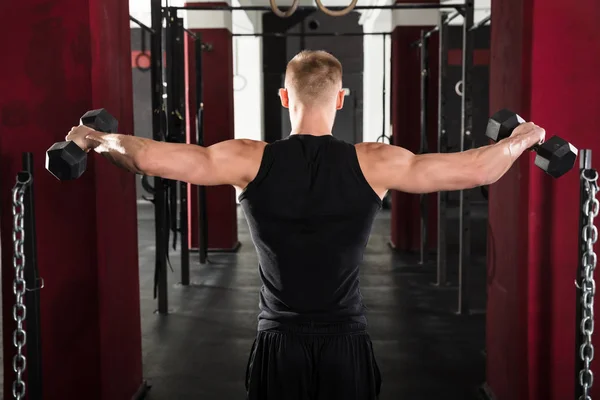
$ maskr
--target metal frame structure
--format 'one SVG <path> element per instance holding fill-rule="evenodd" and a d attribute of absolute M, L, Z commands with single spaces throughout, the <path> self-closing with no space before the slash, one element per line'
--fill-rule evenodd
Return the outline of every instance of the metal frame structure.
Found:
<path fill-rule="evenodd" d="M 184 27 L 184 20 L 178 17 L 175 12 L 167 9 L 165 31 L 165 50 L 167 66 L 165 70 L 167 93 L 166 100 L 167 132 L 166 141 L 176 143 L 186 143 L 186 125 L 185 82 Z M 181 241 L 181 285 L 189 285 L 189 264 L 188 231 L 187 182 L 181 182 L 169 181 L 170 207 L 171 226 L 175 235 L 179 233 Z M 179 204 L 179 224 L 177 224 L 177 208 Z"/>
<path fill-rule="evenodd" d="M 195 108 L 196 110 L 196 143 L 200 146 L 204 146 L 203 101 L 203 93 L 202 64 L 204 48 L 201 35 L 197 34 L 194 36 L 195 42 L 195 66 L 196 88 L 195 86 L 196 100 Z M 199 261 L 202 265 L 208 261 L 208 215 L 207 211 L 206 186 L 197 186 L 198 215 L 199 219 L 198 230 L 198 245 Z"/>
<path fill-rule="evenodd" d="M 467 0 L 462 11 L 458 11 L 451 14 L 441 13 L 436 27 L 428 31 L 422 31 L 420 39 L 412 43 L 411 46 L 420 48 L 420 101 L 421 105 L 420 126 L 420 154 L 429 152 L 427 141 L 428 116 L 427 109 L 428 104 L 429 56 L 428 39 L 435 32 L 439 32 L 438 111 L 438 141 L 437 152 L 442 153 L 448 152 L 448 139 L 446 130 L 445 111 L 446 100 L 445 93 L 445 86 L 448 70 L 448 23 L 461 14 L 465 18 L 462 27 L 462 67 L 461 76 L 463 84 L 463 90 L 461 98 L 461 143 L 460 152 L 473 148 L 472 131 L 472 78 L 474 43 L 474 31 L 489 21 L 489 17 L 475 25 L 474 20 L 474 0 Z M 457 314 L 470 314 L 469 301 L 469 274 L 471 246 L 470 230 L 471 220 L 469 190 L 461 190 L 459 194 L 459 241 Z M 448 192 L 437 192 L 437 211 L 438 225 L 436 279 L 435 286 L 444 287 L 448 285 L 447 276 L 447 244 L 446 237 L 448 198 Z M 427 225 L 428 219 L 426 195 L 420 195 L 420 264 L 424 264 L 427 240 Z"/>
<path fill-rule="evenodd" d="M 462 49 L 462 74 L 463 90 L 461 100 L 461 136 L 460 151 L 465 151 L 473 148 L 472 131 L 472 112 L 473 108 L 472 101 L 472 78 L 474 43 L 474 32 L 472 28 L 474 24 L 474 0 L 465 0 L 464 21 L 462 27 L 463 34 Z M 471 234 L 469 190 L 460 190 L 459 195 L 459 276 L 458 314 L 469 314 L 469 269 L 471 262 Z"/>
<path fill-rule="evenodd" d="M 194 88 L 196 100 L 194 107 L 196 111 L 195 126 L 196 144 L 200 146 L 204 146 L 203 103 L 203 77 L 202 69 L 203 51 L 212 49 L 202 42 L 202 34 L 192 32 L 188 29 L 183 29 L 194 41 L 195 67 L 195 88 Z M 208 218 L 206 204 L 206 186 L 197 186 L 198 206 L 199 215 L 198 236 L 198 245 L 199 261 L 202 265 L 208 261 Z"/>
<path fill-rule="evenodd" d="M 445 108 L 446 104 L 445 87 L 448 71 L 448 23 L 461 14 L 464 18 L 462 29 L 462 67 L 461 78 L 463 85 L 461 97 L 461 129 L 460 152 L 473 148 L 472 129 L 473 112 L 472 95 L 472 78 L 474 43 L 474 32 L 492 19 L 490 14 L 475 25 L 474 20 L 474 0 L 467 0 L 462 11 L 458 11 L 451 14 L 444 12 L 440 13 L 438 25 L 427 32 L 423 31 L 420 39 L 411 44 L 421 48 L 421 138 L 420 153 L 428 152 L 427 139 L 427 102 L 429 73 L 428 64 L 428 39 L 434 32 L 439 32 L 438 114 L 438 153 L 448 152 L 448 141 L 445 116 Z M 458 191 L 459 197 L 459 241 L 457 314 L 467 314 L 471 312 L 469 302 L 469 270 L 471 263 L 471 210 L 469 198 L 470 190 Z M 447 267 L 447 247 L 446 232 L 447 228 L 448 192 L 438 192 L 437 197 L 437 211 L 438 225 L 436 279 L 435 286 L 442 287 L 448 286 Z M 420 247 L 420 264 L 424 263 L 427 238 L 427 221 L 426 196 L 420 195 L 421 230 Z"/>
<path fill-rule="evenodd" d="M 451 4 L 451 5 L 440 3 L 396 3 L 396 4 L 376 6 L 378 5 L 366 6 L 355 6 L 352 10 L 372 10 L 377 9 L 384 10 L 407 9 L 455 9 L 458 11 L 465 9 L 465 4 Z M 173 6 L 168 8 L 176 10 L 201 11 L 273 11 L 271 6 L 237 6 L 215 5 L 203 5 L 201 2 L 192 6 Z M 318 11 L 320 8 L 313 6 L 299 6 L 295 9 L 298 11 Z M 334 11 L 342 11 L 346 9 L 346 7 L 341 7 L 328 7 L 329 10 Z M 290 8 L 288 7 L 281 7 L 282 12 Z"/>
<path fill-rule="evenodd" d="M 420 139 L 419 154 L 425 154 L 429 152 L 427 137 L 428 120 L 428 91 L 429 69 L 429 59 L 428 40 L 429 36 L 426 31 L 421 31 L 421 36 L 419 41 L 420 53 Z M 420 259 L 419 264 L 423 265 L 425 262 L 425 255 L 427 244 L 427 225 L 428 221 L 427 204 L 427 194 L 419 194 L 420 220 Z"/>
<path fill-rule="evenodd" d="M 230 36 L 237 37 L 279 37 L 283 38 L 288 37 L 339 37 L 374 36 L 390 36 L 392 32 L 374 32 L 370 33 L 360 32 L 324 32 L 320 33 L 314 32 L 308 32 L 300 33 L 292 32 L 288 33 L 272 32 L 265 32 L 261 33 L 234 33 Z"/>
<path fill-rule="evenodd" d="M 439 29 L 438 90 L 438 153 L 444 153 L 448 152 L 448 136 L 447 136 L 445 115 L 446 97 L 444 85 L 447 79 L 448 63 L 448 24 L 452 17 L 444 13 L 440 13 L 438 24 Z M 448 285 L 447 276 L 447 245 L 446 236 L 447 222 L 448 192 L 438 192 L 437 197 L 437 247 L 436 286 L 440 287 L 444 287 Z"/>
<path fill-rule="evenodd" d="M 152 89 L 151 93 L 153 116 L 152 122 L 153 140 L 181 143 L 186 143 L 185 90 L 185 77 L 184 34 L 188 33 L 194 38 L 196 51 L 196 92 L 197 98 L 196 139 L 199 146 L 204 144 L 202 117 L 202 55 L 203 45 L 200 36 L 184 28 L 183 19 L 178 17 L 175 8 L 163 8 L 161 0 L 151 0 L 151 11 L 152 27 L 147 26 L 130 15 L 131 20 L 151 35 L 150 67 Z M 175 182 L 154 176 L 154 184 L 152 188 L 155 217 L 155 285 L 154 294 L 158 301 L 158 314 L 168 314 L 168 288 L 167 269 L 169 262 L 169 229 L 181 236 L 181 285 L 190 285 L 190 276 L 188 234 L 188 206 L 187 202 L 188 184 L 184 182 Z M 199 254 L 201 263 L 207 262 L 207 226 L 206 193 L 204 187 L 198 187 L 198 203 L 201 222 L 199 226 Z M 163 63 L 163 58 L 157 55 L 162 54 L 164 49 L 166 66 Z M 175 236 L 173 243 L 177 241 Z"/>
<path fill-rule="evenodd" d="M 403 3 L 381 6 L 356 6 L 354 10 L 379 9 L 383 10 L 426 9 L 455 10 L 441 13 L 438 26 L 427 32 L 423 32 L 419 42 L 422 46 L 421 67 L 421 151 L 429 151 L 426 140 L 427 118 L 427 84 L 428 56 L 427 39 L 435 32 L 440 32 L 440 68 L 438 80 L 440 87 L 438 110 L 438 151 L 447 152 L 447 141 L 444 116 L 445 102 L 442 85 L 447 75 L 448 23 L 459 15 L 463 15 L 462 72 L 463 92 L 461 102 L 461 151 L 472 148 L 472 104 L 471 93 L 474 43 L 473 31 L 488 21 L 474 25 L 474 0 L 466 0 L 464 4 L 455 4 Z M 180 131 L 179 121 L 185 120 L 182 106 L 176 106 L 183 93 L 177 86 L 173 69 L 165 68 L 160 55 L 164 49 L 169 66 L 174 59 L 176 48 L 183 49 L 183 35 L 185 30 L 177 14 L 179 10 L 196 11 L 272 11 L 270 6 L 220 6 L 197 4 L 193 6 L 163 7 L 160 0 L 152 0 L 152 27 L 142 27 L 152 34 L 151 65 L 153 88 L 152 94 L 153 118 L 153 139 L 158 140 L 170 140 L 173 130 Z M 166 274 L 168 257 L 167 204 L 164 179 L 155 178 L 155 209 L 157 246 L 156 253 L 156 285 L 158 289 L 158 310 L 160 314 L 168 313 L 167 284 Z M 459 221 L 460 229 L 458 314 L 469 313 L 468 294 L 468 266 L 470 262 L 470 220 L 469 191 L 460 191 L 459 196 Z M 438 235 L 437 286 L 445 286 L 447 279 L 447 262 L 446 241 L 444 236 L 446 224 L 447 193 L 438 193 Z M 197 34 L 187 31 L 196 40 L 196 75 L 197 112 L 196 131 L 198 145 L 203 145 L 202 58 L 202 51 L 206 48 Z M 320 33 L 244 33 L 231 35 L 238 37 L 252 37 L 361 36 L 376 35 L 385 37 L 392 32 L 354 33 L 325 32 Z M 207 257 L 206 196 L 205 187 L 198 187 L 198 198 L 200 214 L 199 237 L 200 262 L 205 262 Z M 421 222 L 421 263 L 424 262 L 427 217 L 424 208 L 425 199 L 423 195 L 421 202 L 422 215 Z M 182 284 L 189 284 L 189 254 L 182 250 Z M 187 210 L 181 210 L 179 216 L 181 220 L 182 248 L 187 246 L 187 225 Z M 317 7 L 299 5 L 298 11 L 319 11 Z M 180 193 L 187 193 L 187 183 L 180 185 Z M 343 10 L 345 7 L 332 7 L 331 10 Z M 174 25 L 177 25 L 177 34 L 173 36 Z M 163 45 L 163 28 L 167 39 Z M 177 60 L 183 65 L 181 55 Z M 167 84 L 163 86 L 163 78 Z"/>
<path fill-rule="evenodd" d="M 161 56 L 163 47 L 162 38 L 163 23 L 162 6 L 162 0 L 151 0 L 151 27 L 154 32 L 151 37 L 151 80 L 152 88 L 151 95 L 153 115 L 152 123 L 153 135 L 154 140 L 163 141 L 165 137 L 166 126 L 164 126 L 165 112 L 163 100 L 164 89 L 163 82 L 163 60 Z M 166 194 L 164 180 L 159 177 L 154 177 L 155 234 L 156 241 L 155 252 L 155 297 L 158 297 L 158 313 L 167 315 L 168 309 L 167 266 L 168 249 L 167 228 L 167 213 Z"/>

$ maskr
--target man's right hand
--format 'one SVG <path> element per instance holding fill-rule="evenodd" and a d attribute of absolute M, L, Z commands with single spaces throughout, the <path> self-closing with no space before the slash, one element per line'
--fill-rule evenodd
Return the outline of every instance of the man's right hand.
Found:
<path fill-rule="evenodd" d="M 72 128 L 68 133 L 65 140 L 74 142 L 83 150 L 87 152 L 94 147 L 94 142 L 88 139 L 88 135 L 95 132 L 94 130 L 84 125 L 79 125 Z"/>
<path fill-rule="evenodd" d="M 402 147 L 376 143 L 363 143 L 356 145 L 357 154 L 360 166 L 366 179 L 377 194 L 382 198 L 388 190 L 396 190 L 408 193 L 426 193 L 461 190 L 492 184 L 502 177 L 521 154 L 535 145 L 544 142 L 546 130 L 532 123 L 524 123 L 517 127 L 510 137 L 494 144 L 456 153 L 435 153 L 416 155 Z"/>

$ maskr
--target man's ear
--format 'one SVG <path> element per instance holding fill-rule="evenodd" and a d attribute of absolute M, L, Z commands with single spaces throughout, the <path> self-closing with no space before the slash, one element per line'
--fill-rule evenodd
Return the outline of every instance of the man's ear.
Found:
<path fill-rule="evenodd" d="M 289 99 L 287 89 L 283 88 L 280 88 L 279 90 L 279 94 L 282 106 L 285 108 L 289 108 Z"/>
<path fill-rule="evenodd" d="M 343 89 L 338 92 L 336 102 L 336 109 L 339 110 L 343 108 L 343 107 L 346 94 L 346 91 Z"/>

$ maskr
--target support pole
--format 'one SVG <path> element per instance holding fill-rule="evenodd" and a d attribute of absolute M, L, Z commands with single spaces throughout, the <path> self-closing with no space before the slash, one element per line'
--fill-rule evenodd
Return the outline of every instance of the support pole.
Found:
<path fill-rule="evenodd" d="M 472 136 L 472 101 L 471 96 L 473 57 L 474 48 L 473 37 L 474 34 L 471 28 L 474 22 L 474 0 L 466 0 L 463 28 L 462 59 L 462 73 L 463 91 L 461 99 L 462 118 L 461 119 L 461 137 L 460 150 L 465 151 L 471 149 L 473 145 Z M 469 301 L 469 270 L 471 262 L 471 240 L 470 223 L 471 215 L 470 211 L 469 190 L 461 190 L 459 193 L 459 260 L 458 264 L 459 274 L 458 309 L 458 314 L 470 314 Z"/>
<path fill-rule="evenodd" d="M 439 63 L 438 86 L 438 153 L 446 153 L 448 150 L 448 138 L 446 132 L 445 108 L 446 102 L 446 97 L 445 84 L 447 79 L 448 61 L 448 25 L 449 19 L 446 14 L 441 13 L 439 23 Z M 447 285 L 447 241 L 446 237 L 447 225 L 447 214 L 448 192 L 438 192 L 437 197 L 438 208 L 437 251 L 437 277 L 436 286 L 441 287 Z"/>
<path fill-rule="evenodd" d="M 202 54 L 204 46 L 202 44 L 201 35 L 197 33 L 198 37 L 195 42 L 195 52 L 196 94 L 196 143 L 200 146 L 204 146 L 203 111 L 203 77 L 202 70 L 203 54 Z M 207 262 L 208 246 L 208 230 L 206 192 L 205 186 L 198 186 L 198 205 L 199 209 L 198 240 L 199 262 L 203 264 Z"/>
<path fill-rule="evenodd" d="M 167 267 L 167 253 L 168 249 L 167 234 L 166 196 L 163 178 L 154 177 L 155 236 L 156 240 L 155 253 L 155 294 L 158 298 L 158 314 L 168 314 Z M 152 35 L 151 44 L 151 80 L 152 90 L 151 95 L 153 115 L 152 121 L 153 139 L 159 141 L 164 141 L 164 132 L 163 119 L 164 115 L 163 98 L 163 74 L 162 47 L 162 9 L 161 0 L 151 0 L 151 7 L 152 29 L 156 32 Z"/>
<path fill-rule="evenodd" d="M 428 62 L 428 39 L 424 30 L 421 30 L 420 46 L 420 149 L 419 154 L 425 154 L 429 152 L 427 140 L 428 98 L 428 77 L 429 73 Z M 423 265 L 425 262 L 425 255 L 427 244 L 427 197 L 424 193 L 419 195 L 420 207 L 420 259 L 419 264 Z"/>

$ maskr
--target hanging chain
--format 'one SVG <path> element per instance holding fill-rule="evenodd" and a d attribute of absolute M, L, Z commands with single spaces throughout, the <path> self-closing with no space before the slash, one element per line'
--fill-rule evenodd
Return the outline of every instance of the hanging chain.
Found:
<path fill-rule="evenodd" d="M 581 290 L 582 318 L 580 322 L 580 331 L 583 338 L 583 342 L 579 350 L 581 360 L 583 363 L 583 368 L 579 373 L 579 382 L 583 390 L 583 395 L 579 397 L 579 400 L 591 400 L 590 391 L 593 384 L 593 374 L 591 370 L 590 365 L 594 357 L 594 347 L 592 344 L 592 336 L 594 329 L 594 304 L 595 288 L 594 272 L 597 262 L 597 256 L 594 250 L 594 245 L 598 239 L 598 230 L 594 223 L 594 218 L 598 216 L 599 210 L 599 202 L 596 196 L 599 190 L 597 182 L 598 180 L 598 173 L 594 170 L 584 170 L 582 173 L 582 178 L 585 182 L 585 190 L 587 197 L 583 205 L 583 212 L 587 220 L 582 230 L 582 236 L 584 248 L 584 253 L 582 257 L 583 274 L 581 284 L 578 288 Z M 590 172 L 594 175 L 589 177 Z"/>
<path fill-rule="evenodd" d="M 25 256 L 24 249 L 25 235 L 24 224 L 25 216 L 24 195 L 27 187 L 31 181 L 30 176 L 24 183 L 17 178 L 17 182 L 13 188 L 12 192 L 13 200 L 13 243 L 14 247 L 13 262 L 15 273 L 13 284 L 13 292 L 16 297 L 16 301 L 13 307 L 13 317 L 16 323 L 16 327 L 13 333 L 13 344 L 16 349 L 16 353 L 12 359 L 13 369 L 16 374 L 16 378 L 12 386 L 13 398 L 19 400 L 25 398 L 26 386 L 23 377 L 26 367 L 26 358 L 23 354 L 23 349 L 26 344 L 26 331 L 24 327 L 24 322 L 26 318 L 26 307 L 24 303 L 24 297 L 26 290 L 26 283 L 24 278 Z"/>

